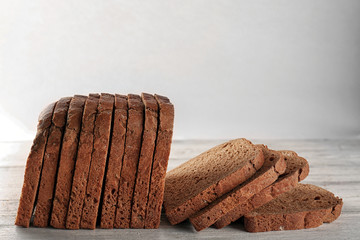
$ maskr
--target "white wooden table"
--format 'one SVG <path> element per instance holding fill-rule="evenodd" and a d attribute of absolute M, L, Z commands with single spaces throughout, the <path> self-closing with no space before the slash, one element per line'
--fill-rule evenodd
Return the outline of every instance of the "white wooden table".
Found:
<path fill-rule="evenodd" d="M 209 228 L 198 233 L 194 230 L 189 222 L 185 222 L 176 226 L 171 226 L 163 215 L 160 228 L 155 230 L 120 229 L 108 230 L 101 229 L 91 230 L 59 230 L 51 228 L 44 229 L 32 227 L 28 229 L 14 226 L 14 222 L 23 180 L 24 168 L 27 156 L 32 142 L 0 142 L 0 239 L 37 239 L 123 239 L 239 239 L 243 238 L 250 239 L 299 239 L 303 240 L 316 239 L 360 239 L 360 140 L 253 140 L 254 143 L 263 143 L 274 149 L 288 149 L 293 150 L 308 160 L 310 165 L 310 175 L 302 182 L 314 184 L 326 188 L 342 198 L 344 202 L 342 213 L 336 221 L 330 224 L 325 224 L 315 229 L 260 233 L 249 233 L 245 232 L 240 221 L 220 230 Z M 224 141 L 174 141 L 169 162 L 169 170 L 207 149 Z"/>

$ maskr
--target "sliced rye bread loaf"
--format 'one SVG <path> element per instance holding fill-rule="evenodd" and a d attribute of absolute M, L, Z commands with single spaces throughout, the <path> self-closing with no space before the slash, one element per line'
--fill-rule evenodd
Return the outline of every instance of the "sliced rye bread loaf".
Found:
<path fill-rule="evenodd" d="M 260 232 L 282 230 L 292 230 L 319 227 L 323 222 L 332 222 L 339 217 L 343 203 L 341 199 L 334 196 L 334 194 L 326 190 L 316 186 L 308 184 L 299 184 L 297 186 L 288 192 L 284 193 L 273 200 L 250 213 L 245 215 L 244 220 L 245 229 L 250 232 Z"/>
<path fill-rule="evenodd" d="M 248 179 L 256 173 L 262 166 L 264 162 L 264 155 L 261 147 L 253 145 L 251 142 L 245 139 L 235 139 L 214 147 L 207 151 L 193 158 L 167 173 L 165 181 L 164 207 L 167 218 L 172 225 L 177 224 L 185 220 L 220 197 Z"/>
<path fill-rule="evenodd" d="M 90 94 L 85 103 L 81 126 L 80 137 L 78 147 L 74 174 L 72 182 L 69 205 L 67 213 L 66 222 L 66 229 L 79 229 L 83 205 L 86 191 L 88 175 L 89 173 L 91 159 L 91 155 L 93 150 L 94 130 L 95 120 L 96 115 L 100 96 L 97 94 Z"/>
<path fill-rule="evenodd" d="M 145 228 L 148 229 L 154 228 L 158 228 L 160 224 L 161 210 L 163 202 L 164 195 L 165 181 L 165 177 L 170 153 L 172 140 L 174 119 L 174 107 L 168 98 L 160 95 L 154 94 L 155 98 L 159 106 L 158 130 L 155 150 L 151 174 L 149 191 L 145 217 Z"/>
<path fill-rule="evenodd" d="M 141 97 L 143 102 L 145 106 L 145 117 L 143 134 L 142 139 L 141 151 L 138 164 L 137 173 L 132 203 L 131 215 L 131 219 L 130 228 L 144 228 L 145 224 L 145 218 L 148 195 L 149 190 L 151 169 L 153 160 L 156 139 L 157 135 L 158 121 L 158 105 L 156 100 L 154 96 L 146 93 L 142 93 Z"/>
<path fill-rule="evenodd" d="M 95 229 L 97 220 L 98 212 L 102 189 L 106 165 L 109 146 L 113 112 L 114 100 L 114 96 L 110 94 L 102 93 L 100 97 L 97 114 L 95 120 L 93 149 L 90 166 L 88 180 L 82 213 L 80 225 L 82 229 Z"/>
<path fill-rule="evenodd" d="M 119 190 L 114 225 L 115 228 L 130 228 L 131 209 L 131 205 L 136 176 L 137 169 L 140 152 L 142 138 L 144 115 L 144 106 L 139 95 L 132 94 L 128 94 L 128 120 L 126 134 L 126 139 L 125 150 L 120 178 L 119 186 Z"/>
<path fill-rule="evenodd" d="M 71 189 L 72 182 L 75 163 L 78 145 L 78 142 L 84 105 L 87 98 L 86 96 L 76 95 L 72 98 L 70 103 L 68 112 L 67 117 L 67 121 L 62 143 L 58 170 L 55 191 L 52 210 L 51 215 L 50 225 L 55 228 L 65 228 L 66 222 L 66 218 L 68 207 Z"/>
<path fill-rule="evenodd" d="M 275 198 L 281 194 L 290 190 L 296 186 L 298 182 L 306 178 L 309 172 L 309 166 L 307 161 L 303 158 L 299 156 L 293 151 L 280 151 L 283 155 L 285 159 L 287 165 L 285 173 L 280 176 L 277 181 L 261 191 L 260 193 L 256 194 L 248 200 L 243 203 L 238 205 L 232 210 L 218 220 L 214 225 L 217 229 L 224 227 L 237 220 L 244 215 L 265 204 Z"/>
<path fill-rule="evenodd" d="M 277 180 L 279 176 L 285 172 L 286 168 L 286 163 L 283 155 L 279 152 L 267 148 L 266 146 L 262 145 L 262 148 L 265 160 L 263 165 L 250 179 L 234 188 L 233 190 L 217 199 L 208 206 L 204 208 L 190 217 L 190 221 L 197 231 L 200 231 L 210 226 L 237 206 L 245 202 L 250 198 Z"/>
<path fill-rule="evenodd" d="M 101 215 L 100 228 L 113 228 L 114 224 L 116 206 L 118 197 L 118 193 L 120 177 L 125 146 L 125 140 L 127 120 L 128 108 L 127 97 L 123 95 L 115 94 L 115 105 L 113 121 L 113 129 L 111 139 L 111 143 L 108 163 L 105 184 L 103 196 L 103 202 L 101 211 Z"/>
<path fill-rule="evenodd" d="M 72 98 L 70 96 L 65 98 L 61 98 L 56 104 L 52 118 L 52 122 L 45 151 L 43 163 L 43 168 L 41 172 L 41 176 L 37 200 L 34 217 L 33 225 L 39 227 L 47 227 L 49 223 L 49 220 L 52 206 L 53 196 L 58 166 L 59 155 L 65 126 L 66 122 L 67 114 L 70 102 Z"/>
<path fill-rule="evenodd" d="M 43 161 L 44 154 L 46 145 L 48 138 L 53 113 L 56 102 L 50 104 L 44 109 L 42 111 L 39 116 L 36 135 L 33 141 L 30 152 L 27 159 L 25 170 L 24 181 L 23 185 L 16 218 L 15 225 L 26 227 L 29 227 L 31 218 L 33 211 L 35 203 L 36 196 L 38 189 Z"/>

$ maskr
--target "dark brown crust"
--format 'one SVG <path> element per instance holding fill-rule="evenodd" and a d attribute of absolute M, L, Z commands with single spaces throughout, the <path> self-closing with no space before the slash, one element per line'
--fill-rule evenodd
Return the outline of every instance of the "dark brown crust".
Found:
<path fill-rule="evenodd" d="M 66 122 L 66 118 L 70 102 L 72 98 L 70 97 L 66 97 L 59 100 L 55 107 L 52 119 L 52 123 L 50 129 L 48 140 L 45 151 L 43 163 L 43 170 L 42 170 L 36 206 L 33 225 L 39 227 L 44 227 L 48 226 L 51 210 L 56 177 L 58 165 L 59 155 L 63 134 L 64 129 Z"/>
<path fill-rule="evenodd" d="M 165 210 L 167 218 L 172 225 L 177 224 L 185 220 L 208 205 L 215 200 L 231 190 L 238 185 L 244 182 L 252 176 L 254 175 L 257 170 L 261 168 L 264 162 L 264 157 L 263 152 L 261 147 L 255 145 L 255 151 L 254 158 L 244 163 L 241 168 L 237 169 L 236 171 L 213 184 L 195 196 L 175 208 L 169 209 L 167 202 L 164 203 Z M 241 140 L 246 142 L 252 145 L 252 143 L 245 139 L 236 139 L 235 141 Z M 169 197 L 171 202 L 171 195 L 167 197 Z M 165 202 L 167 199 L 165 197 Z M 223 145 L 228 143 L 224 143 Z"/>
<path fill-rule="evenodd" d="M 286 167 L 286 163 L 283 155 L 278 152 L 270 150 L 264 146 L 264 150 L 265 160 L 263 167 L 258 171 L 248 180 L 231 191 L 218 199 L 189 218 L 192 224 L 197 231 L 200 231 L 210 226 L 222 217 L 233 209 L 239 204 L 245 202 L 255 194 L 259 192 L 277 180 L 280 175 L 285 172 Z M 265 156 L 278 156 L 274 158 L 268 157 Z"/>
<path fill-rule="evenodd" d="M 170 100 L 166 97 L 154 94 L 159 106 L 159 124 L 156 142 L 155 152 L 153 161 L 147 205 L 146 209 L 145 222 L 145 228 L 158 228 L 160 224 L 161 210 L 162 205 L 163 201 L 165 182 L 165 178 L 171 146 L 173 130 L 174 118 L 174 106 L 170 102 Z"/>
<path fill-rule="evenodd" d="M 302 167 L 300 169 L 298 175 L 298 182 L 302 181 L 303 180 L 308 176 L 309 172 L 309 165 L 306 159 L 303 158 L 299 156 L 298 155 L 296 152 L 288 150 L 280 150 L 280 151 L 285 157 L 286 158 L 288 157 L 299 158 L 299 162 L 300 161 L 304 163 Z"/>
<path fill-rule="evenodd" d="M 54 197 L 50 223 L 54 228 L 65 228 L 66 222 L 66 217 L 69 201 L 73 176 L 74 168 L 76 157 L 79 136 L 84 105 L 87 97 L 85 96 L 75 95 L 71 101 L 68 112 L 66 126 L 62 143 L 58 170 Z"/>
<path fill-rule="evenodd" d="M 80 227 L 85 229 L 95 229 L 97 218 L 103 182 L 105 171 L 110 138 L 112 118 L 114 102 L 114 96 L 110 94 L 101 93 L 97 114 L 96 117 L 94 131 L 94 143 L 90 166 L 88 180 L 82 213 Z"/>
<path fill-rule="evenodd" d="M 127 96 L 115 94 L 115 107 L 113 121 L 113 127 L 111 139 L 111 145 L 110 150 L 107 170 L 104 190 L 103 197 L 103 201 L 101 215 L 101 220 L 100 224 L 101 228 L 113 228 L 115 216 L 116 205 L 118 197 L 118 191 L 123 158 L 124 151 L 125 145 L 125 140 L 127 120 L 127 113 L 128 109 Z"/>
<path fill-rule="evenodd" d="M 132 205 L 131 224 L 130 223 L 131 228 L 144 228 L 145 224 L 145 218 L 148 194 L 149 190 L 150 178 L 152 164 L 154 152 L 157 133 L 158 119 L 158 105 L 156 100 L 152 94 L 142 93 L 142 100 L 145 106 L 145 117 L 141 151 L 140 155 L 134 192 Z"/>
<path fill-rule="evenodd" d="M 126 142 L 122 168 L 121 173 L 119 187 L 119 191 L 114 224 L 114 228 L 130 228 L 131 209 L 131 205 L 135 182 L 136 174 L 140 151 L 143 126 L 144 110 L 144 106 L 139 95 L 129 94 L 128 97 L 128 120 L 126 134 Z"/>
<path fill-rule="evenodd" d="M 36 196 L 38 188 L 42 166 L 43 158 L 51 124 L 51 121 L 54 109 L 56 103 L 52 103 L 45 108 L 40 114 L 38 119 L 37 132 L 31 148 L 30 152 L 28 156 L 25 170 L 24 181 L 23 185 L 17 214 L 15 222 L 15 225 L 26 227 L 29 227 L 30 223 L 31 216 L 34 208 Z"/>
<path fill-rule="evenodd" d="M 261 191 L 260 193 L 256 194 L 247 201 L 237 206 L 217 221 L 215 222 L 214 226 L 219 229 L 224 227 L 237 220 L 241 217 L 259 207 L 265 204 L 275 198 L 281 194 L 290 190 L 296 186 L 298 182 L 304 179 L 308 175 L 309 171 L 309 166 L 307 161 L 303 158 L 299 157 L 296 153 L 289 151 L 280 151 L 284 156 L 286 161 L 288 162 L 286 153 L 294 154 L 294 158 L 290 161 L 299 161 L 299 167 L 295 169 L 291 169 L 290 172 L 286 171 L 284 175 L 281 175 L 277 181 Z M 289 165 L 286 166 L 289 168 Z"/>
<path fill-rule="evenodd" d="M 310 228 L 314 228 L 319 226 L 325 223 L 329 223 L 337 219 L 340 215 L 343 203 L 341 199 L 337 197 L 333 196 L 336 204 L 328 207 L 314 210 L 302 211 L 296 211 L 291 213 L 277 214 L 255 214 L 251 213 L 244 216 L 244 224 L 246 231 L 251 232 L 263 232 L 268 231 L 289 230 L 293 230 Z M 303 184 L 298 184 L 299 186 Z"/>
<path fill-rule="evenodd" d="M 87 185 L 87 181 L 90 165 L 93 146 L 94 133 L 95 117 L 96 116 L 99 99 L 99 95 L 90 94 L 85 103 L 80 135 L 75 166 L 74 177 L 73 175 L 72 185 L 69 204 L 66 221 L 66 229 L 79 229 L 80 225 L 81 216 L 86 190 Z"/>

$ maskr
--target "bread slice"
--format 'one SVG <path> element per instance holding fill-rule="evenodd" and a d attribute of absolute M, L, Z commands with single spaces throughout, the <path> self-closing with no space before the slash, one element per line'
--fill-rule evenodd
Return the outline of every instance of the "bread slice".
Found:
<path fill-rule="evenodd" d="M 319 227 L 324 222 L 332 222 L 340 215 L 343 202 L 340 198 L 334 196 L 334 194 L 326 190 L 316 186 L 308 184 L 298 184 L 296 187 L 288 192 L 284 193 L 277 198 L 248 214 L 244 218 L 245 229 L 250 232 L 258 232 L 282 230 L 290 230 Z"/>
<path fill-rule="evenodd" d="M 103 201 L 101 213 L 101 217 L 100 228 L 113 228 L 115 216 L 116 205 L 118 197 L 118 191 L 123 158 L 125 146 L 125 140 L 128 108 L 127 97 L 123 95 L 115 94 L 115 105 L 113 121 L 113 128 L 111 139 L 111 144 L 108 163 L 105 184 L 103 196 Z"/>
<path fill-rule="evenodd" d="M 264 158 L 262 148 L 254 145 L 249 141 L 245 139 L 235 139 L 214 147 L 174 169 L 168 172 L 166 176 L 165 185 L 164 205 L 166 215 L 170 223 L 174 225 L 183 221 L 191 216 L 224 194 L 228 192 L 251 177 L 264 164 Z"/>
<path fill-rule="evenodd" d="M 26 227 L 29 227 L 31 218 L 35 203 L 36 196 L 38 189 L 43 161 L 44 154 L 46 145 L 48 138 L 53 113 L 56 102 L 48 105 L 40 114 L 38 120 L 37 131 L 29 154 L 27 160 L 26 165 L 23 185 L 16 218 L 15 225 Z"/>
<path fill-rule="evenodd" d="M 52 122 L 45 151 L 43 163 L 43 168 L 41 174 L 39 189 L 35 211 L 33 225 L 39 227 L 44 227 L 48 226 L 52 205 L 54 189 L 55 184 L 58 165 L 59 156 L 67 114 L 70 102 L 72 98 L 70 96 L 65 98 L 61 98 L 56 104 L 52 118 Z"/>
<path fill-rule="evenodd" d="M 142 138 L 144 114 L 144 106 L 139 95 L 129 94 L 128 97 L 128 120 L 126 134 L 126 141 L 125 150 L 122 168 L 120 177 L 119 190 L 116 212 L 114 224 L 115 228 L 130 228 L 131 209 L 131 205 L 137 170 Z"/>
<path fill-rule="evenodd" d="M 157 135 L 155 152 L 152 167 L 151 177 L 145 219 L 145 229 L 158 228 L 160 224 L 161 210 L 163 202 L 164 195 L 165 181 L 165 176 L 167 168 L 170 152 L 173 132 L 174 116 L 174 107 L 168 98 L 160 95 L 154 94 L 155 98 L 159 106 L 159 118 L 158 131 Z"/>
<path fill-rule="evenodd" d="M 87 96 L 75 95 L 71 100 L 67 116 L 67 121 L 63 139 L 62 144 L 58 170 L 54 197 L 50 223 L 51 226 L 57 228 L 65 228 L 67 211 L 68 207 L 75 163 L 77 151 L 79 135 L 81 126 L 81 122 L 83 111 L 84 106 Z"/>
<path fill-rule="evenodd" d="M 130 223 L 131 228 L 144 228 L 145 224 L 145 216 L 148 197 L 151 170 L 153 159 L 154 152 L 157 133 L 158 121 L 158 105 L 156 100 L 154 96 L 146 93 L 142 93 L 141 97 L 143 102 L 145 106 L 145 117 L 143 134 L 142 139 L 142 143 L 141 150 L 137 172 L 136 180 L 133 197 L 132 203 L 131 224 Z"/>
<path fill-rule="evenodd" d="M 285 172 L 286 168 L 286 163 L 284 157 L 281 153 L 269 149 L 265 146 L 262 145 L 265 160 L 263 165 L 250 179 L 236 187 L 228 193 L 219 198 L 208 206 L 204 208 L 190 217 L 190 221 L 197 231 L 202 230 L 210 226 L 237 206 L 246 202 L 250 198 L 277 180 L 279 176 Z"/>
<path fill-rule="evenodd" d="M 279 177 L 277 181 L 261 191 L 260 193 L 256 194 L 247 201 L 241 204 L 239 204 L 232 210 L 218 220 L 214 225 L 217 228 L 221 228 L 230 224 L 230 223 L 235 221 L 244 215 L 265 204 L 275 198 L 281 194 L 290 190 L 296 186 L 298 182 L 303 180 L 307 176 L 309 172 L 309 166 L 307 161 L 303 158 L 298 156 L 295 152 L 291 151 L 280 151 L 283 155 L 285 159 L 287 166 L 284 174 Z"/>
<path fill-rule="evenodd" d="M 91 156 L 93 149 L 94 132 L 95 118 L 97 111 L 100 96 L 97 94 L 90 94 L 85 103 L 84 110 L 82 118 L 82 122 L 79 142 L 78 147 L 74 174 L 73 178 L 69 204 L 66 220 L 66 229 L 80 229 L 80 223 L 82 210 L 85 196 L 89 171 L 90 168 Z"/>
<path fill-rule="evenodd" d="M 95 229 L 97 220 L 98 210 L 101 194 L 107 159 L 110 138 L 114 101 L 114 95 L 102 93 L 100 97 L 95 123 L 94 132 L 94 142 L 89 173 L 86 191 L 80 224 L 81 228 L 90 229 Z"/>

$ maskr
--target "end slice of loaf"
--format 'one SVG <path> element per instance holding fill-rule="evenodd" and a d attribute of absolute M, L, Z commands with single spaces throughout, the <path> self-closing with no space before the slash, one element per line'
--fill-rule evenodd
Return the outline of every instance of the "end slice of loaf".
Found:
<path fill-rule="evenodd" d="M 261 145 L 265 160 L 263 166 L 249 179 L 215 201 L 192 216 L 190 218 L 191 223 L 198 232 L 210 226 L 237 206 L 247 201 L 253 196 L 277 180 L 279 176 L 285 172 L 286 168 L 286 163 L 283 155 L 279 152 L 269 149 L 265 146 Z"/>
<path fill-rule="evenodd" d="M 264 158 L 262 148 L 254 145 L 249 141 L 245 139 L 235 139 L 222 144 L 218 145 L 181 165 L 167 173 L 165 181 L 164 205 L 166 215 L 170 223 L 174 225 L 183 221 L 211 203 L 216 199 L 228 192 L 254 175 L 257 170 L 261 168 L 264 162 Z"/>
<path fill-rule="evenodd" d="M 31 218 L 35 203 L 36 196 L 39 184 L 42 166 L 43 164 L 43 158 L 51 124 L 51 120 L 56 102 L 54 102 L 47 106 L 39 115 L 36 135 L 34 140 L 29 154 L 27 160 L 26 165 L 23 185 L 17 214 L 15 222 L 15 225 L 26 227 L 29 227 Z"/>
<path fill-rule="evenodd" d="M 52 122 L 47 142 L 43 161 L 43 165 L 38 193 L 36 207 L 35 209 L 33 225 L 39 227 L 47 227 L 49 224 L 49 220 L 51 212 L 53 197 L 57 171 L 58 167 L 58 163 L 61 146 L 69 105 L 72 98 L 70 97 L 66 97 L 60 99 L 55 106 L 54 111 L 52 118 Z"/>
<path fill-rule="evenodd" d="M 231 211 L 218 220 L 214 225 L 217 229 L 224 227 L 237 220 L 244 215 L 265 204 L 278 196 L 283 193 L 288 191 L 292 189 L 296 186 L 298 182 L 306 178 L 309 172 L 309 166 L 307 160 L 299 156 L 295 152 L 291 151 L 280 151 L 283 155 L 285 159 L 287 166 L 284 174 L 279 177 L 277 181 L 261 191 L 260 193 L 256 194 L 246 202 L 240 204 Z"/>
<path fill-rule="evenodd" d="M 151 172 L 150 181 L 149 191 L 148 196 L 145 217 L 145 228 L 148 229 L 154 228 L 158 228 L 160 224 L 161 212 L 164 197 L 165 181 L 165 177 L 170 153 L 172 140 L 174 119 L 174 106 L 167 97 L 156 94 L 153 94 L 158 104 L 159 113 L 158 120 L 158 126 L 156 142 L 154 155 Z"/>
<path fill-rule="evenodd" d="M 292 230 L 319 227 L 323 222 L 332 222 L 339 217 L 343 203 L 341 199 L 334 196 L 334 194 L 320 187 L 308 184 L 298 184 L 296 187 L 288 192 L 284 193 L 277 198 L 248 214 L 244 218 L 245 229 L 250 232 L 260 232 L 282 230 Z"/>

